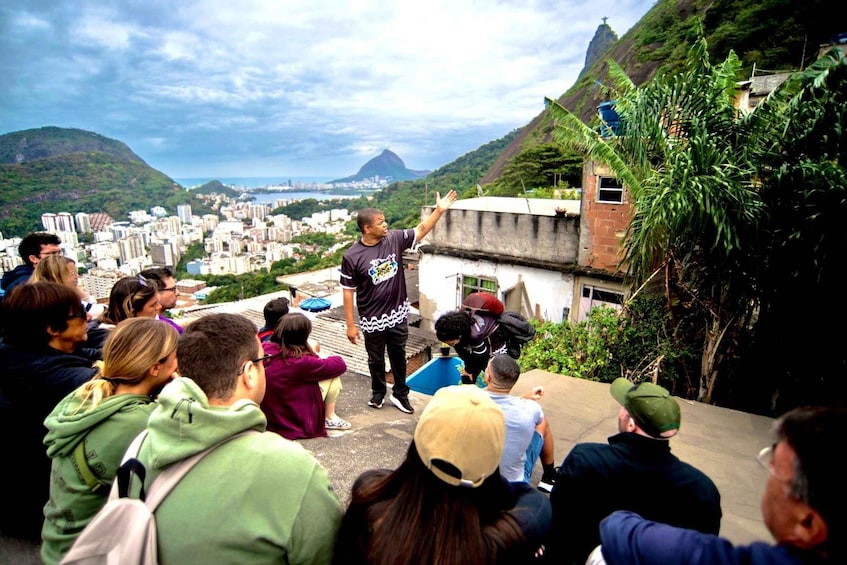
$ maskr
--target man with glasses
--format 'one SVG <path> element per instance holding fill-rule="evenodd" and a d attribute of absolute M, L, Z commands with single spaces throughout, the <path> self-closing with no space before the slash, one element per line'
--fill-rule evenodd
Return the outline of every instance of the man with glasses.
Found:
<path fill-rule="evenodd" d="M 681 413 L 678 402 L 665 388 L 646 381 L 636 384 L 624 378 L 619 378 L 611 383 L 610 394 L 620 406 L 617 417 L 618 434 L 609 437 L 607 443 L 580 443 L 574 446 L 558 469 L 556 480 L 550 496 L 553 513 L 553 526 L 545 557 L 549 557 L 551 563 L 585 563 L 586 558 L 600 542 L 598 528 L 599 522 L 614 510 L 629 510 L 654 520 L 713 534 L 718 534 L 722 515 L 719 492 L 713 481 L 703 472 L 672 454 L 669 440 L 680 431 Z"/>
<path fill-rule="evenodd" d="M 847 563 L 847 517 L 844 512 L 847 501 L 843 484 L 844 472 L 837 457 L 847 426 L 847 407 L 798 407 L 777 419 L 774 425 L 775 443 L 759 453 L 758 460 L 769 473 L 760 506 L 763 520 L 776 542 L 776 546 L 761 541 L 744 546 L 734 546 L 726 539 L 647 520 L 632 512 L 615 512 L 600 523 L 601 546 L 594 553 L 595 563 L 632 563 L 665 565 L 698 563 L 721 564 L 784 564 Z"/>
<path fill-rule="evenodd" d="M 51 255 L 61 254 L 61 240 L 57 235 L 45 232 L 32 232 L 22 239 L 18 247 L 19 254 L 24 263 L 5 273 L 0 281 L 0 286 L 6 295 L 12 288 L 28 281 L 34 271 L 35 267 L 42 258 Z"/>
<path fill-rule="evenodd" d="M 265 355 L 254 324 L 243 315 L 222 313 L 198 318 L 187 325 L 176 346 L 180 377 L 164 387 L 158 398 L 158 405 L 148 420 L 148 434 L 137 457 L 146 468 L 148 485 L 164 468 L 246 431 L 257 431 L 221 444 L 198 462 L 178 483 L 155 513 L 160 561 L 170 563 L 331 563 L 334 538 L 343 512 L 325 469 L 305 447 L 266 430 L 266 419 L 259 406 L 265 394 Z"/>
<path fill-rule="evenodd" d="M 145 270 L 140 273 L 146 280 L 154 282 L 157 286 L 159 303 L 163 312 L 176 306 L 177 300 L 180 295 L 173 272 L 168 267 L 159 267 Z M 157 319 L 169 324 L 182 334 L 183 328 L 169 317 L 157 315 Z"/>

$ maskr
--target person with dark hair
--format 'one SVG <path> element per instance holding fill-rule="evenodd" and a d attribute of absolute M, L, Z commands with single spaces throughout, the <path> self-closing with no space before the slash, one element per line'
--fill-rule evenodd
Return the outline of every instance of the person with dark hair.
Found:
<path fill-rule="evenodd" d="M 147 280 L 155 282 L 158 292 L 158 297 L 160 309 L 156 316 L 157 319 L 170 325 L 180 333 L 182 333 L 183 328 L 169 317 L 160 315 L 165 311 L 175 307 L 180 293 L 177 286 L 173 271 L 167 267 L 156 267 L 141 271 L 139 274 Z"/>
<path fill-rule="evenodd" d="M 259 339 L 264 343 L 270 341 L 276 327 L 280 319 L 289 312 L 289 300 L 285 297 L 279 297 L 268 301 L 263 308 L 263 314 L 265 323 L 263 327 L 258 330 Z"/>
<path fill-rule="evenodd" d="M 200 460 L 169 493 L 166 501 L 155 510 L 159 560 L 163 563 L 329 563 L 342 509 L 324 468 L 311 453 L 298 444 L 266 430 L 266 419 L 259 406 L 266 392 L 265 355 L 254 324 L 243 315 L 220 313 L 200 317 L 186 325 L 177 346 L 180 377 L 167 384 L 158 396 L 138 457 L 148 473 L 145 483 L 148 487 L 164 468 L 216 445 L 215 449 Z M 249 430 L 258 432 L 234 437 Z"/>
<path fill-rule="evenodd" d="M 497 354 L 491 358 L 485 371 L 486 389 L 491 397 L 503 411 L 506 421 L 506 442 L 500 465 L 500 474 L 510 481 L 522 481 L 529 484 L 536 461 L 540 460 L 543 470 L 541 479 L 538 485 L 539 490 L 550 492 L 556 481 L 554 438 L 548 421 L 537 401 L 544 395 L 543 386 L 536 386 L 523 397 L 514 396 L 510 393 L 520 376 L 520 367 L 515 359 L 506 354 Z"/>
<path fill-rule="evenodd" d="M 620 406 L 617 418 L 618 434 L 608 437 L 608 443 L 578 443 L 571 450 L 557 470 L 557 479 L 550 496 L 553 512 L 553 526 L 546 553 L 551 563 L 585 563 L 587 557 L 600 542 L 598 526 L 601 520 L 615 510 L 630 510 L 650 519 L 711 534 L 719 533 L 722 514 L 720 493 L 712 480 L 705 473 L 671 454 L 670 441 L 680 430 L 681 414 L 678 402 L 665 388 L 647 381 L 636 384 L 624 378 L 617 378 L 610 386 L 610 394 Z"/>
<path fill-rule="evenodd" d="M 48 499 L 50 464 L 42 442 L 45 434 L 44 419 L 62 398 L 90 379 L 96 372 L 93 364 L 99 357 L 100 350 L 79 348 L 87 340 L 88 324 L 78 293 L 68 286 L 55 282 L 37 282 L 15 286 L 0 304 L 3 335 L 0 345 L 0 440 L 8 455 L 0 473 L 0 484 L 6 485 L 14 494 L 16 503 L 0 505 L 0 528 L 5 535 L 39 540 L 43 517 L 42 510 Z"/>
<path fill-rule="evenodd" d="M 358 212 L 357 224 L 362 236 L 343 254 L 340 272 L 340 283 L 343 290 L 343 302 L 348 340 L 355 345 L 361 333 L 364 337 L 371 382 L 372 395 L 368 405 L 374 408 L 381 408 L 387 391 L 385 354 L 387 350 L 394 382 L 389 400 L 400 411 L 411 415 L 414 411 L 408 399 L 409 388 L 406 382 L 407 361 L 405 348 L 408 337 L 408 319 L 409 307 L 402 253 L 424 238 L 434 227 L 439 219 L 457 198 L 455 190 L 451 190 L 442 198 L 436 192 L 436 206 L 432 213 L 413 229 L 389 230 L 384 214 L 375 208 L 366 208 Z M 359 315 L 359 326 L 357 327 L 354 312 L 354 301 Z"/>
<path fill-rule="evenodd" d="M 22 239 L 18 247 L 19 254 L 24 263 L 5 273 L 0 281 L 0 286 L 7 295 L 17 285 L 28 282 L 34 271 L 36 266 L 41 259 L 47 256 L 61 254 L 61 240 L 57 235 L 46 232 L 32 232 Z"/>
<path fill-rule="evenodd" d="M 265 353 L 271 356 L 265 366 L 267 390 L 261 406 L 268 420 L 268 429 L 292 440 L 327 436 L 327 430 L 349 430 L 352 425 L 335 413 L 336 402 L 342 388 L 341 375 L 348 369 L 345 360 L 337 354 L 322 359 L 314 350 L 309 339 L 312 329 L 312 324 L 308 317 L 298 312 L 285 314 L 279 321 L 269 342 L 263 343 Z"/>
<path fill-rule="evenodd" d="M 103 360 L 96 375 L 64 398 L 45 419 L 48 432 L 43 440 L 52 463 L 50 479 L 50 497 L 44 509 L 41 555 L 45 564 L 58 563 L 84 528 L 106 502 L 110 488 L 129 443 L 145 428 L 159 390 L 175 376 L 177 368 L 176 346 L 179 334 L 173 328 L 149 318 L 135 318 L 122 321 L 107 339 L 103 349 Z"/>
<path fill-rule="evenodd" d="M 500 476 L 499 467 L 506 433 L 503 412 L 484 391 L 476 387 L 454 385 L 438 389 L 420 416 L 405 459 L 396 470 L 376 469 L 364 472 L 353 483 L 351 500 L 339 529 L 334 560 L 338 564 L 407 565 L 422 563 L 466 563 L 481 564 L 533 562 L 549 529 L 551 514 L 548 498 L 525 483 L 511 483 Z"/>
<path fill-rule="evenodd" d="M 505 309 L 503 303 L 491 293 L 480 291 L 469 294 L 463 299 L 462 306 L 458 309 L 444 314 L 435 321 L 434 328 L 438 339 L 445 344 L 453 346 L 457 354 L 465 362 L 461 370 L 462 384 L 474 384 L 488 364 L 490 358 L 498 354 L 505 353 L 515 358 L 520 357 L 520 348 L 510 347 L 508 329 L 500 322 Z M 521 331 L 534 335 L 534 328 L 526 320 L 514 320 L 521 326 Z"/>
<path fill-rule="evenodd" d="M 112 327 L 126 319 L 137 317 L 143 317 L 156 318 L 160 310 L 158 285 L 141 275 L 124 277 L 118 280 L 111 289 L 108 306 L 101 319 L 104 324 Z"/>
<path fill-rule="evenodd" d="M 841 444 L 847 424 L 847 408 L 802 406 L 791 410 L 774 422 L 775 443 L 759 452 L 757 460 L 768 472 L 766 485 L 761 500 L 761 511 L 764 523 L 777 543 L 755 542 L 749 545 L 734 545 L 727 539 L 646 519 L 633 512 L 619 511 L 613 513 L 600 523 L 600 546 L 592 555 L 595 563 L 631 563 L 665 565 L 700 563 L 736 565 L 749 564 L 792 564 L 847 563 L 847 536 L 844 510 L 847 499 L 843 485 L 843 471 L 833 459 L 833 450 Z"/>

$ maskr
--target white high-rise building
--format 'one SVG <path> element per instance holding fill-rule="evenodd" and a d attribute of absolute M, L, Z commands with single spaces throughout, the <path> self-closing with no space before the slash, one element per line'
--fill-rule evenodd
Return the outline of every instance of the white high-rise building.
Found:
<path fill-rule="evenodd" d="M 163 266 L 174 267 L 177 263 L 179 259 L 172 243 L 168 242 L 163 242 L 161 243 L 150 243 L 149 250 L 151 259 L 154 266 Z"/>
<path fill-rule="evenodd" d="M 56 214 L 52 213 L 46 213 L 41 215 L 41 220 L 43 228 L 46 231 L 55 233 L 58 229 L 58 225 L 57 218 Z"/>
<path fill-rule="evenodd" d="M 192 224 L 192 213 L 190 205 L 179 205 L 177 208 L 177 215 L 181 223 L 186 224 Z"/>
<path fill-rule="evenodd" d="M 58 231 L 67 232 L 75 232 L 75 227 L 71 213 L 65 212 L 61 212 L 56 215 L 57 221 Z"/>
<path fill-rule="evenodd" d="M 75 215 L 76 226 L 79 233 L 87 233 L 92 231 L 90 217 L 87 213 L 82 213 L 82 212 Z"/>

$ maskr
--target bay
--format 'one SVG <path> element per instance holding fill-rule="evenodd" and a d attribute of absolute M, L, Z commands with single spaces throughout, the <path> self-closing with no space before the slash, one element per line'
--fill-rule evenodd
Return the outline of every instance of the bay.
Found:
<path fill-rule="evenodd" d="M 188 189 L 200 186 L 211 181 L 216 180 L 227 186 L 246 189 L 263 188 L 269 186 L 290 186 L 295 189 L 299 187 L 309 187 L 325 183 L 334 179 L 321 176 L 301 176 L 297 177 L 275 176 L 273 177 L 197 177 L 175 178 L 173 180 Z"/>

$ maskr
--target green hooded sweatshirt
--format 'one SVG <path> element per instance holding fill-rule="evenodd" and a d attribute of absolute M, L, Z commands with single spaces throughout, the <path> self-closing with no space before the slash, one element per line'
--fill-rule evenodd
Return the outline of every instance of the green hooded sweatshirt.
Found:
<path fill-rule="evenodd" d="M 183 377 L 168 384 L 159 395 L 158 404 L 148 423 L 149 435 L 143 443 L 138 457 L 147 469 L 146 487 L 168 465 L 188 457 L 246 430 L 255 430 L 263 433 L 246 435 L 222 444 L 201 459 L 175 487 L 156 510 L 159 561 L 163 564 L 210 563 L 265 563 L 314 564 L 330 563 L 336 534 L 342 515 L 342 508 L 325 470 L 313 455 L 298 444 L 266 430 L 266 419 L 257 403 L 242 398 L 229 407 L 210 407 L 207 397 L 193 380 Z"/>
<path fill-rule="evenodd" d="M 145 427 L 155 404 L 149 396 L 136 394 L 121 394 L 107 398 L 95 407 L 79 411 L 81 402 L 74 391 L 65 397 L 46 418 L 44 423 L 48 431 L 43 442 L 47 447 L 47 455 L 51 458 L 50 497 L 44 509 L 45 520 L 42 529 L 41 557 L 47 565 L 58 563 L 84 528 L 105 503 L 108 496 L 108 488 L 104 488 L 95 493 L 87 485 L 77 469 L 73 454 L 78 442 L 84 441 L 86 461 L 95 476 L 111 484 L 128 445 Z"/>

